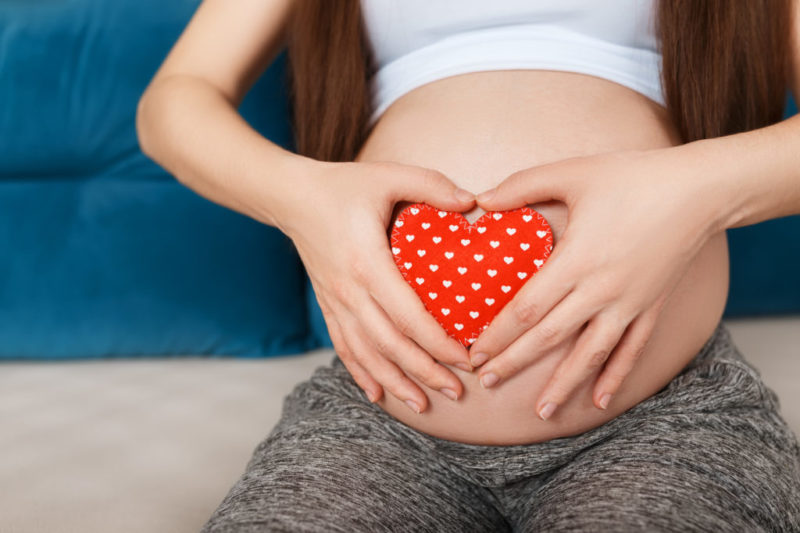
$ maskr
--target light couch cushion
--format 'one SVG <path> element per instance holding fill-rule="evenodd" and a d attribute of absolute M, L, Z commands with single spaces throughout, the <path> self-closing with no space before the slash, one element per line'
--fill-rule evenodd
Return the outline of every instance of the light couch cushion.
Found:
<path fill-rule="evenodd" d="M 49 533 L 130 533 L 151 532 L 196 533 L 241 474 L 254 449 L 278 421 L 284 396 L 298 383 L 308 378 L 316 367 L 331 362 L 332 350 L 320 350 L 300 356 L 253 361 L 208 359 L 93 361 L 80 362 L 0 364 L 0 503 L 0 531 L 45 531 Z M 800 317 L 782 319 L 725 321 L 744 356 L 761 371 L 764 381 L 779 395 L 783 416 L 800 433 L 800 358 L 796 347 L 800 344 Z"/>

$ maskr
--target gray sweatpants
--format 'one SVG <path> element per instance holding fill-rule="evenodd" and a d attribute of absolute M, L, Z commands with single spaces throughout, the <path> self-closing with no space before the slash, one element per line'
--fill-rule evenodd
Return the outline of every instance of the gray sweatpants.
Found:
<path fill-rule="evenodd" d="M 800 532 L 800 450 L 796 437 L 781 416 L 778 399 L 736 347 L 722 321 L 691 363 L 659 392 L 603 425 L 576 436 L 525 445 L 497 446 L 472 445 L 436 438 L 408 427 L 368 401 L 336 355 L 285 398 L 280 422 L 256 448 L 244 472 L 202 529 L 202 533 L 289 531 L 374 532 L 633 531 Z"/>

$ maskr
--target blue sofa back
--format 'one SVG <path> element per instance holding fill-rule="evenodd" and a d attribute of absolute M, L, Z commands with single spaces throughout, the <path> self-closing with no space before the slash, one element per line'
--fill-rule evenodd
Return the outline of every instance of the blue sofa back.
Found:
<path fill-rule="evenodd" d="M 199 4 L 199 0 L 6 0 L 0 3 L 0 256 L 0 358 L 56 358 L 155 355 L 217 355 L 262 356 L 299 352 L 315 346 L 308 324 L 303 267 L 290 240 L 279 231 L 201 198 L 141 153 L 135 133 L 135 107 L 144 88 Z M 281 145 L 290 146 L 282 58 L 258 81 L 240 108 L 244 117 L 265 136 Z"/>
<path fill-rule="evenodd" d="M 5 0 L 0 3 L 0 305 L 0 359 L 195 355 L 256 357 L 299 352 L 331 344 L 313 289 L 291 242 L 277 230 L 208 201 L 186 188 L 140 152 L 135 134 L 134 117 L 139 96 L 201 0 Z M 729 317 L 800 312 L 800 217 L 794 216 L 729 231 L 731 258 L 731 292 L 724 314 Z M 258 81 L 241 106 L 242 115 L 268 139 L 291 148 L 282 56 Z"/>

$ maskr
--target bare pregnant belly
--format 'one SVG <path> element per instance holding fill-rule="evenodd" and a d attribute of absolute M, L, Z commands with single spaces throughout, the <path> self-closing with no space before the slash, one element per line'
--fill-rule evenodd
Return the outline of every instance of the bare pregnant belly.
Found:
<path fill-rule="evenodd" d="M 438 169 L 461 187 L 476 193 L 495 185 L 516 170 L 575 156 L 618 150 L 666 147 L 678 142 L 664 109 L 641 95 L 612 82 L 580 74 L 546 71 L 502 71 L 472 73 L 439 80 L 404 95 L 380 118 L 356 160 L 394 161 Z M 464 383 L 465 393 L 456 403 L 414 379 L 430 399 L 428 410 L 418 415 L 389 393 L 378 404 L 406 425 L 440 438 L 475 444 L 505 445 L 538 442 L 578 434 L 605 423 L 659 391 L 685 367 L 710 336 L 722 313 L 728 293 L 728 247 L 724 231 L 708 240 L 665 305 L 645 352 L 605 412 L 594 406 L 591 393 L 599 371 L 592 375 L 552 417 L 544 422 L 535 414 L 535 402 L 561 360 L 567 355 L 578 337 L 578 333 L 513 377 L 489 390 L 481 388 L 476 375 L 447 365 Z M 554 201 L 533 205 L 552 225 L 556 247 L 567 222 L 566 205 Z M 477 207 L 464 215 L 472 223 L 484 211 Z M 586 180 L 602 178 L 587 174 Z"/>

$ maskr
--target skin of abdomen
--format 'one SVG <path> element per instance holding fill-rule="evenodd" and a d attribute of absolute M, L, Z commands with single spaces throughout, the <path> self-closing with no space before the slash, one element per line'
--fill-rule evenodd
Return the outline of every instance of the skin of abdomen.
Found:
<path fill-rule="evenodd" d="M 417 88 L 397 100 L 381 117 L 355 160 L 360 161 L 394 161 L 438 169 L 461 187 L 476 193 L 496 185 L 514 171 L 571 157 L 618 150 L 669 147 L 679 142 L 664 108 L 628 88 L 600 78 L 569 72 L 517 70 L 477 72 L 442 79 Z M 405 425 L 440 438 L 473 444 L 502 445 L 533 443 L 579 434 L 607 422 L 662 389 L 689 363 L 712 333 L 723 312 L 729 285 L 729 259 L 725 231 L 715 234 L 700 251 L 664 306 L 644 353 L 605 411 L 596 407 L 591 399 L 598 372 L 593 373 L 546 422 L 535 414 L 535 402 L 561 360 L 569 354 L 581 330 L 516 375 L 490 389 L 481 388 L 477 375 L 448 366 L 464 383 L 464 395 L 455 403 L 412 377 L 430 399 L 428 410 L 418 414 L 387 392 L 378 404 Z M 529 204 L 546 218 L 553 229 L 555 247 L 565 229 L 568 215 L 566 205 L 557 201 Z M 473 223 L 484 211 L 477 207 L 463 215 Z M 603 177 L 587 175 L 586 180 Z"/>

